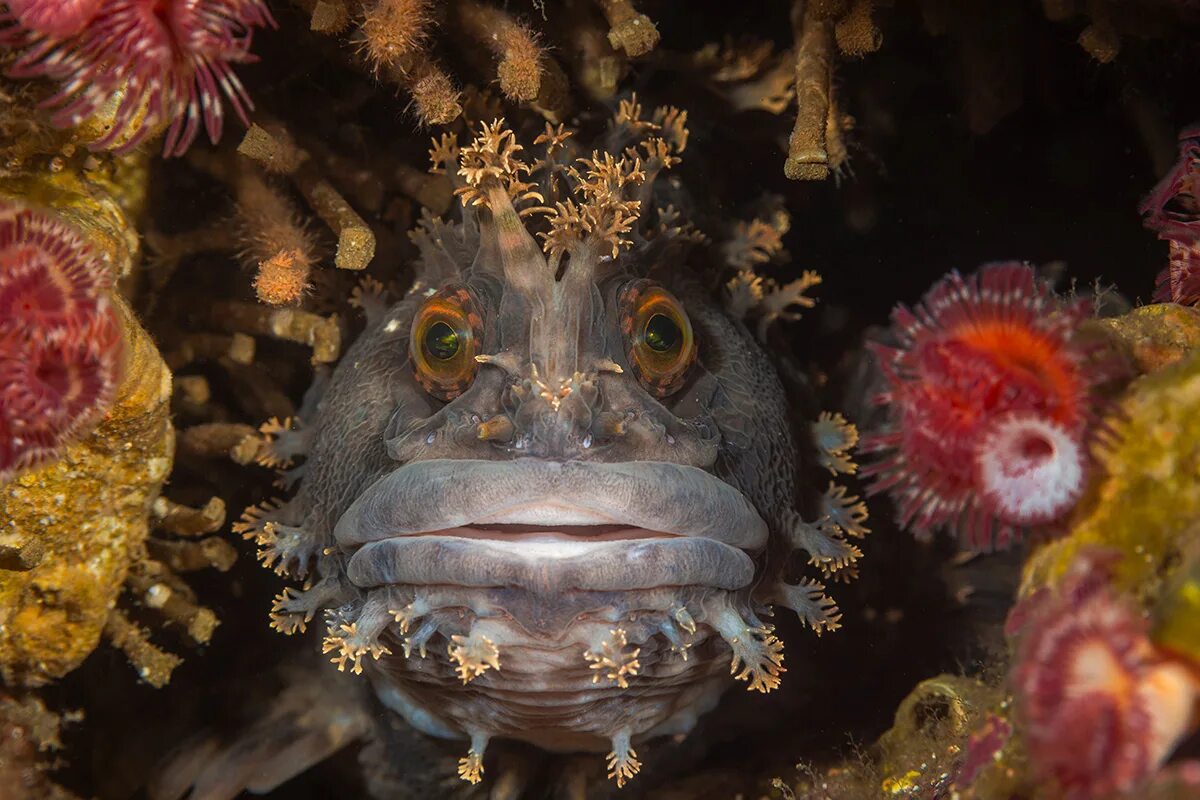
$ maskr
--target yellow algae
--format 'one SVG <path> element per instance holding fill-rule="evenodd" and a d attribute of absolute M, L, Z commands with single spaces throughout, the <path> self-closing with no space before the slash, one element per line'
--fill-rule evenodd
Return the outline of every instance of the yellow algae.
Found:
<path fill-rule="evenodd" d="M 41 685 L 73 670 L 97 645 L 109 614 L 114 607 L 132 561 L 142 556 L 142 546 L 149 532 L 149 512 L 173 463 L 174 436 L 169 417 L 171 377 L 156 348 L 122 299 L 115 296 L 126 344 L 126 367 L 115 403 L 89 435 L 67 447 L 61 459 L 18 476 L 0 490 L 0 522 L 3 526 L 2 539 L 6 551 L 31 554 L 24 561 L 0 566 L 0 673 L 10 684 Z"/>
<path fill-rule="evenodd" d="M 1155 372 L 1179 361 L 1200 346 L 1200 309 L 1172 303 L 1161 303 L 1137 308 L 1122 316 L 1098 320 L 1091 324 L 1104 331 L 1110 339 L 1115 339 L 1132 358 L 1139 371 L 1143 373 Z"/>
<path fill-rule="evenodd" d="M 1022 594 L 1058 581 L 1082 549 L 1093 546 L 1116 548 L 1125 556 L 1115 567 L 1115 584 L 1148 604 L 1160 596 L 1165 580 L 1180 561 L 1184 547 L 1198 536 L 1194 524 L 1200 515 L 1200 353 L 1195 350 L 1172 366 L 1134 380 L 1106 421 L 1113 433 L 1103 437 L 1094 449 L 1097 471 L 1087 494 L 1077 508 L 1065 537 L 1045 544 L 1030 557 L 1024 571 Z"/>

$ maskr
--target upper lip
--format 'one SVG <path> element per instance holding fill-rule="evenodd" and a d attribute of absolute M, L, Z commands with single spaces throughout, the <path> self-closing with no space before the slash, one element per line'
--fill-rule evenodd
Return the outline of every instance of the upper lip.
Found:
<path fill-rule="evenodd" d="M 338 521 L 333 532 L 339 546 L 350 551 L 370 542 L 419 534 L 500 540 L 563 539 L 594 542 L 665 537 L 698 537 L 752 552 L 765 547 L 768 527 L 747 499 L 735 488 L 699 468 L 663 462 L 608 462 L 552 461 L 531 458 L 499 461 L 439 459 L 414 462 L 379 478 L 360 495 Z"/>

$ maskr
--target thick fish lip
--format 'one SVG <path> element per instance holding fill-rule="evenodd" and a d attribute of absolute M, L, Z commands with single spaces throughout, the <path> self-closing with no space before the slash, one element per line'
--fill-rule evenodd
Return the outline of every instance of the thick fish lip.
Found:
<path fill-rule="evenodd" d="M 432 533 L 482 524 L 510 524 L 520 522 L 547 527 L 615 525 L 677 536 L 706 538 L 750 552 L 761 550 L 767 542 L 767 526 L 749 501 L 733 487 L 699 468 L 662 462 L 559 462 L 531 458 L 503 461 L 438 459 L 408 464 L 378 479 L 356 499 L 335 525 L 334 538 L 343 550 L 398 536 Z M 554 508 L 563 509 L 561 518 L 551 516 Z"/>
<path fill-rule="evenodd" d="M 347 574 L 358 585 L 450 583 L 473 586 L 515 585 L 610 590 L 686 584 L 738 589 L 754 580 L 752 555 L 766 547 L 767 525 L 747 499 L 733 487 L 699 468 L 662 462 L 623 462 L 550 461 L 532 458 L 503 461 L 434 459 L 402 466 L 369 486 L 335 524 L 334 537 L 341 550 L 354 553 Z"/>

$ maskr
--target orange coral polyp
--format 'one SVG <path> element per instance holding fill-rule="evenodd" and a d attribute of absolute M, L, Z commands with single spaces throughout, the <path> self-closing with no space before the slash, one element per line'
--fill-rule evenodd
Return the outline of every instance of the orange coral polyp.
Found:
<path fill-rule="evenodd" d="M 1083 410 L 1080 399 L 1086 397 L 1087 390 L 1075 359 L 1064 354 L 1061 340 L 1037 330 L 1005 320 L 982 320 L 955 335 L 963 344 L 985 354 L 1004 370 L 1022 375 L 1043 388 L 1051 402 L 1046 405 L 1047 414 L 1062 422 L 1071 422 L 1079 419 Z"/>

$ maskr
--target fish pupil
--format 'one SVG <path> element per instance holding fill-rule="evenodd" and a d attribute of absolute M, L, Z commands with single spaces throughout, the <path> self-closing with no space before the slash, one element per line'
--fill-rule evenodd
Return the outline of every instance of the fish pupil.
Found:
<path fill-rule="evenodd" d="M 645 330 L 645 342 L 650 349 L 662 353 L 670 351 L 679 343 L 681 332 L 679 326 L 667 316 L 660 314 L 655 314 L 648 320 Z"/>
<path fill-rule="evenodd" d="M 429 327 L 424 338 L 424 343 L 427 351 L 435 358 L 442 360 L 448 360 L 454 357 L 459 351 L 459 336 L 453 328 L 443 321 L 438 321 Z"/>

